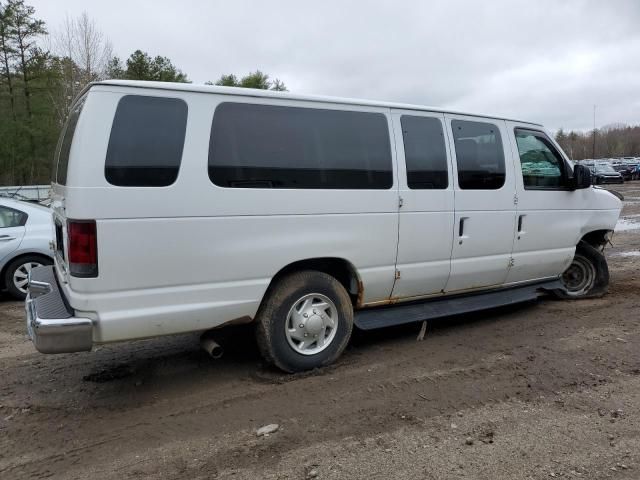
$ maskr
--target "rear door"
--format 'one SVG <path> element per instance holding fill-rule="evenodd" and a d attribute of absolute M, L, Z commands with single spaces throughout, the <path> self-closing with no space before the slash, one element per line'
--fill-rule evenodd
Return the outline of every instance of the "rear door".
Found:
<path fill-rule="evenodd" d="M 399 216 L 399 235 L 396 280 L 392 296 L 398 298 L 443 293 L 450 271 L 451 248 L 453 237 L 453 207 L 454 196 L 449 148 L 444 127 L 444 115 L 437 113 L 406 111 L 393 112 L 393 122 L 398 160 L 399 188 L 402 205 Z"/>
<path fill-rule="evenodd" d="M 512 156 L 507 154 L 509 147 L 505 121 L 458 115 L 445 115 L 454 155 L 455 185 L 455 211 L 451 271 L 445 290 L 449 292 L 502 285 L 506 280 L 509 269 L 515 229 L 515 187 Z"/>
<path fill-rule="evenodd" d="M 6 257 L 12 252 L 18 248 L 25 234 L 25 225 L 27 218 L 27 214 L 19 210 L 0 205 L 0 261 Z"/>
<path fill-rule="evenodd" d="M 59 272 L 66 280 L 68 273 L 68 265 L 65 253 L 66 209 L 66 198 L 68 191 L 67 184 L 70 159 L 73 155 L 73 150 L 79 148 L 74 140 L 75 134 L 78 127 L 81 114 L 89 94 L 87 93 L 75 102 L 70 110 L 69 116 L 61 134 L 55 154 L 52 172 L 52 198 L 51 209 L 53 213 L 54 224 L 55 254 L 56 265 L 60 268 Z"/>

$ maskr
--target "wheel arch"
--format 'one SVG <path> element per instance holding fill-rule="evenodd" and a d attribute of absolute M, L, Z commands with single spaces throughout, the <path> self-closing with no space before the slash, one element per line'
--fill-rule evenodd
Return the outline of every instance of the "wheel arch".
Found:
<path fill-rule="evenodd" d="M 4 264 L 0 270 L 0 289 L 6 289 L 5 280 L 5 276 L 6 272 L 9 267 L 15 260 L 26 257 L 34 257 L 32 256 L 42 257 L 47 259 L 53 263 L 55 261 L 51 256 L 38 251 L 22 251 L 7 259 L 5 259 Z"/>
<path fill-rule="evenodd" d="M 607 229 L 598 229 L 585 233 L 580 240 L 580 242 L 584 242 L 588 244 L 597 249 L 602 249 L 608 242 L 613 230 Z"/>
<path fill-rule="evenodd" d="M 273 276 L 265 293 L 263 299 L 267 297 L 272 287 L 282 278 L 287 275 L 298 271 L 309 270 L 313 270 L 322 272 L 332 276 L 343 285 L 350 297 L 354 307 L 360 307 L 363 301 L 364 289 L 363 283 L 357 270 L 353 264 L 344 258 L 334 257 L 319 257 L 300 260 L 291 263 L 282 268 Z"/>

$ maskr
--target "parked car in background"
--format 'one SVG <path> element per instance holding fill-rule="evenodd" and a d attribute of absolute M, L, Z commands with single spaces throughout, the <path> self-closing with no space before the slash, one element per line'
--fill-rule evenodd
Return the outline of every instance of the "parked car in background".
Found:
<path fill-rule="evenodd" d="M 52 264 L 53 262 L 50 246 L 53 230 L 51 209 L 35 204 L 0 197 L 0 287 L 17 299 L 22 299 L 26 298 L 29 272 L 35 267 Z"/>
<path fill-rule="evenodd" d="M 620 173 L 624 181 L 632 180 L 633 175 L 636 165 L 624 163 L 614 163 L 610 166 L 617 172 Z"/>
<path fill-rule="evenodd" d="M 622 161 L 623 164 L 626 165 L 630 173 L 630 180 L 636 180 L 640 179 L 640 158 L 625 157 Z"/>
<path fill-rule="evenodd" d="M 610 164 L 599 163 L 589 168 L 590 168 L 592 173 L 593 181 L 594 184 L 619 184 L 624 183 L 624 179 L 621 173 L 617 172 Z"/>

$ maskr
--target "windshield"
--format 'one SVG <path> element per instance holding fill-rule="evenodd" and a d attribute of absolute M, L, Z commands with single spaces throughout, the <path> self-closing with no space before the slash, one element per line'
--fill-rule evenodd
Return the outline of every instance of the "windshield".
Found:
<path fill-rule="evenodd" d="M 612 166 L 608 165 L 599 165 L 596 167 L 596 171 L 599 173 L 616 173 L 616 172 Z"/>

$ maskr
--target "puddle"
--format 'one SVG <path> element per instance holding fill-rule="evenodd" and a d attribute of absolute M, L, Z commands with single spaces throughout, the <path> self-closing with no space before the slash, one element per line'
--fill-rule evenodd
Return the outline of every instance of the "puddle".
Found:
<path fill-rule="evenodd" d="M 614 231 L 618 232 L 635 230 L 640 229 L 640 223 L 636 222 L 628 217 L 626 218 L 620 218 L 617 222 Z"/>

